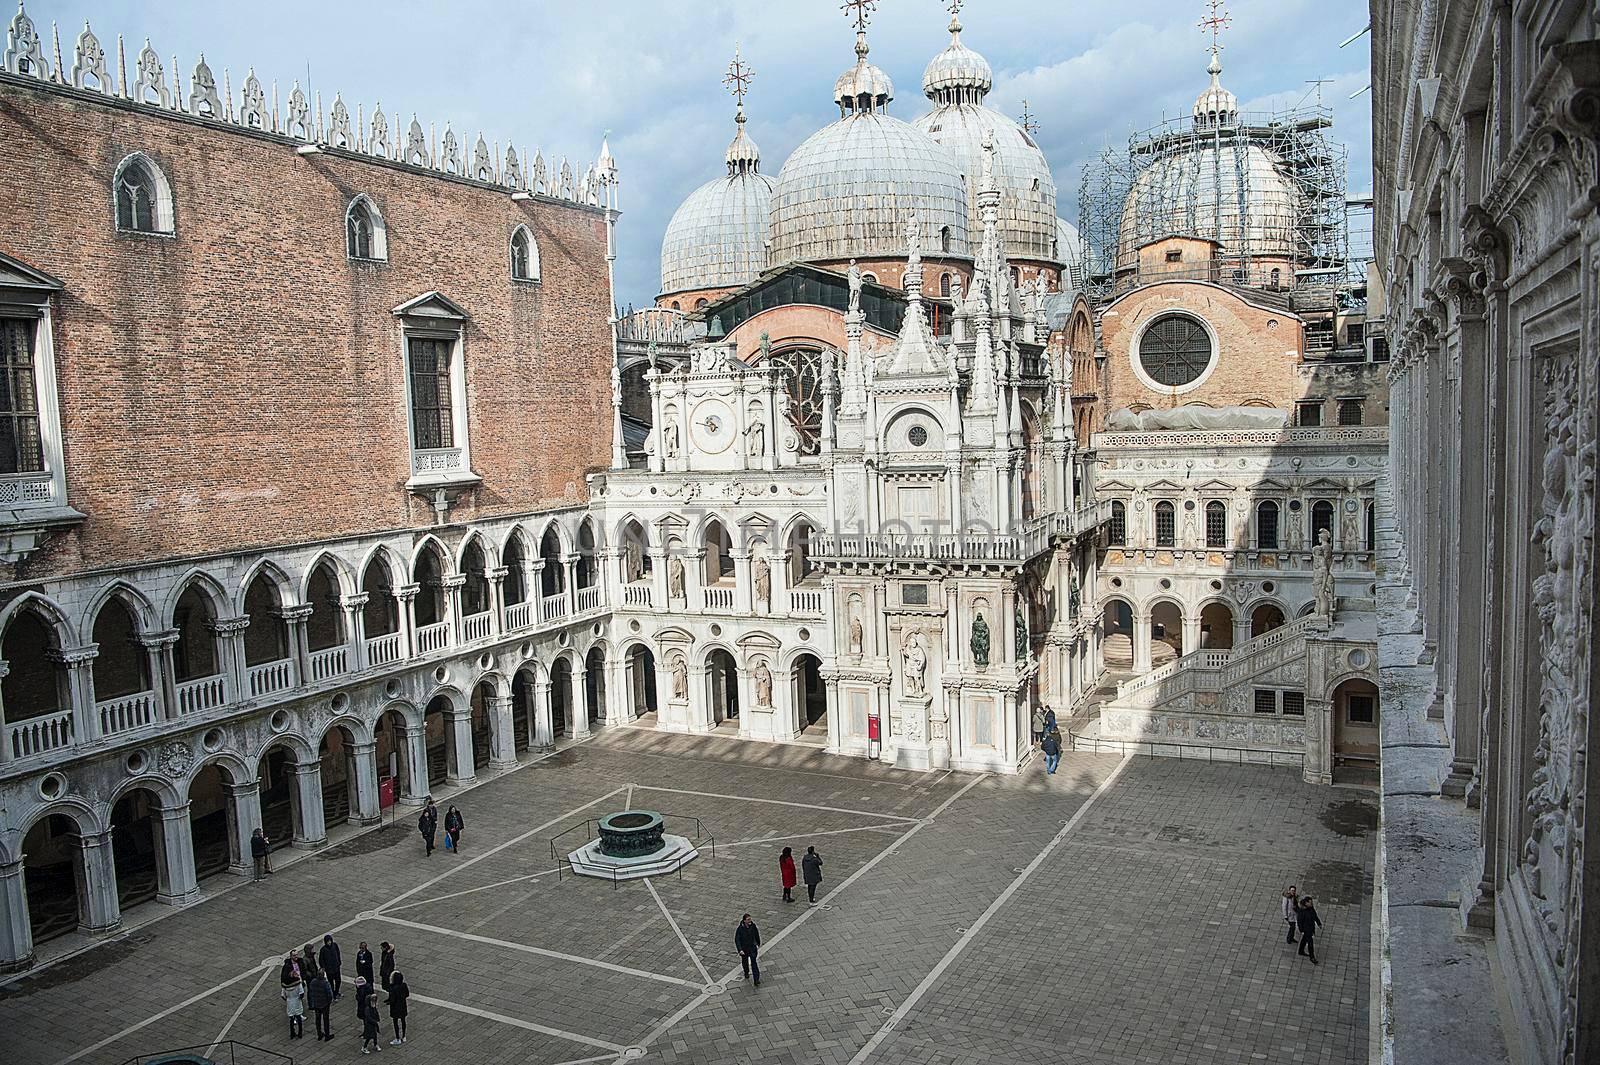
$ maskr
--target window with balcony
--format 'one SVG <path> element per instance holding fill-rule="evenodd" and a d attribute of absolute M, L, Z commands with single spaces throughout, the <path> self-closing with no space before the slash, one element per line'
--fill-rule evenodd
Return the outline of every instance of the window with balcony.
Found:
<path fill-rule="evenodd" d="M 464 341 L 467 318 L 463 309 L 435 291 L 395 309 L 403 324 L 403 354 L 407 379 L 412 477 L 407 487 L 426 490 L 442 486 L 476 483 L 480 478 L 471 470 L 465 378 Z"/>
<path fill-rule="evenodd" d="M 61 283 L 0 252 L 0 528 L 16 531 L 35 523 L 53 525 L 82 519 L 84 515 L 66 506 L 66 488 L 53 347 L 52 303 Z M 14 544 L 26 543 L 28 538 L 16 538 Z M 8 563 L 19 559 L 1 556 Z"/>

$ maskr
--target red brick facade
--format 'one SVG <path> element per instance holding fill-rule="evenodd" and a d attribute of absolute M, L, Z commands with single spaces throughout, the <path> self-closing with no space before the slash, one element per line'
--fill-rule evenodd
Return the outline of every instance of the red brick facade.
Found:
<path fill-rule="evenodd" d="M 432 510 L 404 488 L 409 468 L 407 382 L 396 306 L 435 289 L 467 311 L 464 357 L 472 464 L 483 480 L 451 510 L 451 521 L 529 509 L 582 495 L 584 470 L 608 463 L 611 443 L 609 289 L 603 212 L 539 198 L 514 201 L 507 190 L 339 153 L 296 154 L 294 142 L 159 114 L 89 94 L 35 88 L 9 80 L 0 85 L 0 139 L 8 148 L 0 190 L 8 223 L 0 233 L 0 250 L 64 281 L 55 309 L 55 344 L 70 504 L 89 516 L 79 528 L 57 534 L 19 569 L 25 579 L 160 558 L 329 538 L 432 523 Z M 121 234 L 113 221 L 112 178 L 120 160 L 139 150 L 163 169 L 176 203 L 172 235 Z M 377 204 L 387 229 L 388 261 L 357 264 L 346 257 L 344 218 L 349 200 L 363 192 Z M 521 222 L 536 238 L 543 280 L 536 284 L 511 280 L 507 242 Z"/>

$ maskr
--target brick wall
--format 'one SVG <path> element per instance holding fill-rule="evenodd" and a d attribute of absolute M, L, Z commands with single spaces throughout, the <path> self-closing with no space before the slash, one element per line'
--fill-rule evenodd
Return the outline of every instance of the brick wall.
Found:
<path fill-rule="evenodd" d="M 7 214 L 0 249 L 62 280 L 55 335 L 70 503 L 89 516 L 81 527 L 58 535 L 21 567 L 20 578 L 254 545 L 273 545 L 431 523 L 431 511 L 402 487 L 409 475 L 406 386 L 396 305 L 438 289 L 469 312 L 465 358 L 472 464 L 484 481 L 452 510 L 452 520 L 522 510 L 582 495 L 584 470 L 608 462 L 610 445 L 608 287 L 603 216 L 595 210 L 537 200 L 513 201 L 507 192 L 332 153 L 299 156 L 286 140 L 225 130 L 94 97 L 0 83 L 0 138 L 8 156 L 0 187 Z M 173 185 L 175 236 L 121 234 L 113 223 L 111 180 L 119 161 L 136 149 L 155 159 Z M 390 254 L 386 264 L 352 264 L 344 252 L 344 208 L 357 192 L 369 195 L 385 216 Z M 539 244 L 542 284 L 509 279 L 508 240 L 517 223 L 527 223 Z"/>

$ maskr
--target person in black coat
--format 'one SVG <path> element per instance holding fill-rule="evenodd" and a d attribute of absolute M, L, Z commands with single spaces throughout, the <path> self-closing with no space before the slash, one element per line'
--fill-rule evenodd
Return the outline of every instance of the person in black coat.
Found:
<path fill-rule="evenodd" d="M 449 844 L 449 848 L 459 854 L 464 826 L 464 821 L 459 810 L 452 805 L 446 814 L 444 821 L 444 826 Z"/>
<path fill-rule="evenodd" d="M 425 840 L 426 856 L 431 856 L 435 848 L 435 836 L 438 825 L 438 818 L 436 808 L 430 799 L 419 816 L 418 823 L 418 830 Z"/>
<path fill-rule="evenodd" d="M 369 995 L 361 1007 L 362 1033 L 362 1053 L 367 1054 L 380 1049 L 379 1042 L 380 1035 L 379 1031 L 380 1021 L 376 994 Z"/>
<path fill-rule="evenodd" d="M 1316 930 L 1322 923 L 1314 908 L 1314 900 L 1310 895 L 1301 896 L 1296 912 L 1296 922 L 1300 936 L 1299 955 L 1308 956 L 1313 965 L 1317 964 L 1315 955 L 1314 938 Z"/>
<path fill-rule="evenodd" d="M 251 855 L 253 860 L 254 872 L 253 881 L 259 881 L 272 872 L 270 868 L 270 841 L 262 829 L 258 828 L 253 831 L 250 841 Z"/>
<path fill-rule="evenodd" d="M 744 978 L 749 980 L 753 975 L 755 987 L 760 987 L 761 976 L 757 959 L 760 942 L 760 933 L 750 914 L 746 913 L 737 928 L 735 935 L 735 946 L 740 955 Z"/>
<path fill-rule="evenodd" d="M 319 974 L 307 985 L 307 1003 L 315 1017 L 317 1040 L 322 1041 L 332 1039 L 330 1012 L 333 1000 L 333 990 L 324 972 Z"/>
<path fill-rule="evenodd" d="M 373 957 L 365 941 L 360 941 L 355 958 L 355 964 L 357 976 L 364 979 L 369 987 L 374 983 L 374 964 Z"/>
<path fill-rule="evenodd" d="M 307 981 L 314 979 L 319 973 L 316 950 L 313 944 L 307 944 L 301 953 L 301 970 L 303 978 Z"/>
<path fill-rule="evenodd" d="M 392 944 L 385 941 L 380 944 L 380 986 L 387 990 L 392 975 L 396 968 L 396 962 L 395 949 Z"/>
<path fill-rule="evenodd" d="M 329 982 L 335 999 L 341 997 L 341 973 L 342 961 L 340 949 L 331 934 L 325 934 L 318 958 L 321 967 Z"/>
<path fill-rule="evenodd" d="M 376 999 L 374 986 L 365 978 L 358 975 L 355 982 L 355 989 L 356 1015 L 358 1026 L 364 1023 L 367 1015 L 369 1002 L 375 1005 Z"/>
<path fill-rule="evenodd" d="M 401 972 L 396 971 L 391 976 L 388 986 L 388 1010 L 394 1030 L 394 1037 L 390 1045 L 397 1046 L 408 1041 L 406 1027 L 410 989 Z"/>
<path fill-rule="evenodd" d="M 806 855 L 802 859 L 802 877 L 807 889 L 810 903 L 815 903 L 817 887 L 822 883 L 822 859 L 816 852 L 814 846 L 808 846 Z"/>

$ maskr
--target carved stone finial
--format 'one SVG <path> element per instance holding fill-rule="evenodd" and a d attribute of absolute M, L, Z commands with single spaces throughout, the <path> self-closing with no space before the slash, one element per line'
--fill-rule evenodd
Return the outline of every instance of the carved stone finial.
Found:
<path fill-rule="evenodd" d="M 264 88 L 251 67 L 242 86 L 239 114 L 239 124 L 252 129 L 263 130 L 267 129 L 269 119 Z"/>
<path fill-rule="evenodd" d="M 458 175 L 462 173 L 459 141 L 451 128 L 448 124 L 443 139 L 440 160 L 440 165 L 444 171 L 451 174 Z"/>
<path fill-rule="evenodd" d="M 287 135 L 303 141 L 311 141 L 315 135 L 310 120 L 310 104 L 304 92 L 296 81 L 293 86 L 288 101 L 284 124 L 284 131 Z"/>
<path fill-rule="evenodd" d="M 164 79 L 164 71 L 159 57 L 147 38 L 145 44 L 137 58 L 136 77 L 132 99 L 139 103 L 156 103 L 165 108 L 171 108 L 171 96 Z"/>
<path fill-rule="evenodd" d="M 430 165 L 427 141 L 415 112 L 408 128 L 406 142 L 403 157 L 403 161 L 411 165 L 422 167 L 426 167 Z"/>
<path fill-rule="evenodd" d="M 327 143 L 332 147 L 343 149 L 351 149 L 353 136 L 348 108 L 337 93 L 331 109 L 331 116 L 327 136 Z"/>
<path fill-rule="evenodd" d="M 87 79 L 93 77 L 94 88 L 108 96 L 111 92 L 111 83 L 107 70 L 107 61 L 104 49 L 86 21 L 82 32 L 78 37 L 75 47 L 75 59 L 71 72 L 70 81 L 73 86 L 82 89 L 88 88 Z"/>
<path fill-rule="evenodd" d="M 473 147 L 472 166 L 469 176 L 478 181 L 492 183 L 494 179 L 494 167 L 487 143 L 481 131 Z"/>
<path fill-rule="evenodd" d="M 50 79 L 50 66 L 43 54 L 42 42 L 31 18 L 26 14 L 23 4 L 19 2 L 17 13 L 13 18 L 8 29 L 6 50 L 4 54 L 4 69 L 12 73 L 46 80 Z"/>
<path fill-rule="evenodd" d="M 188 106 L 190 113 L 201 117 L 220 118 L 221 102 L 218 96 L 214 74 L 201 53 L 192 75 Z"/>
<path fill-rule="evenodd" d="M 370 154 L 384 158 L 389 158 L 392 153 L 389 137 L 388 121 L 382 110 L 380 101 L 375 106 L 370 125 L 370 134 L 367 146 L 367 150 Z"/>
<path fill-rule="evenodd" d="M 520 160 L 513 146 L 508 145 L 505 155 L 505 163 L 502 178 L 504 184 L 510 187 L 521 189 L 523 184 L 523 175 Z"/>

